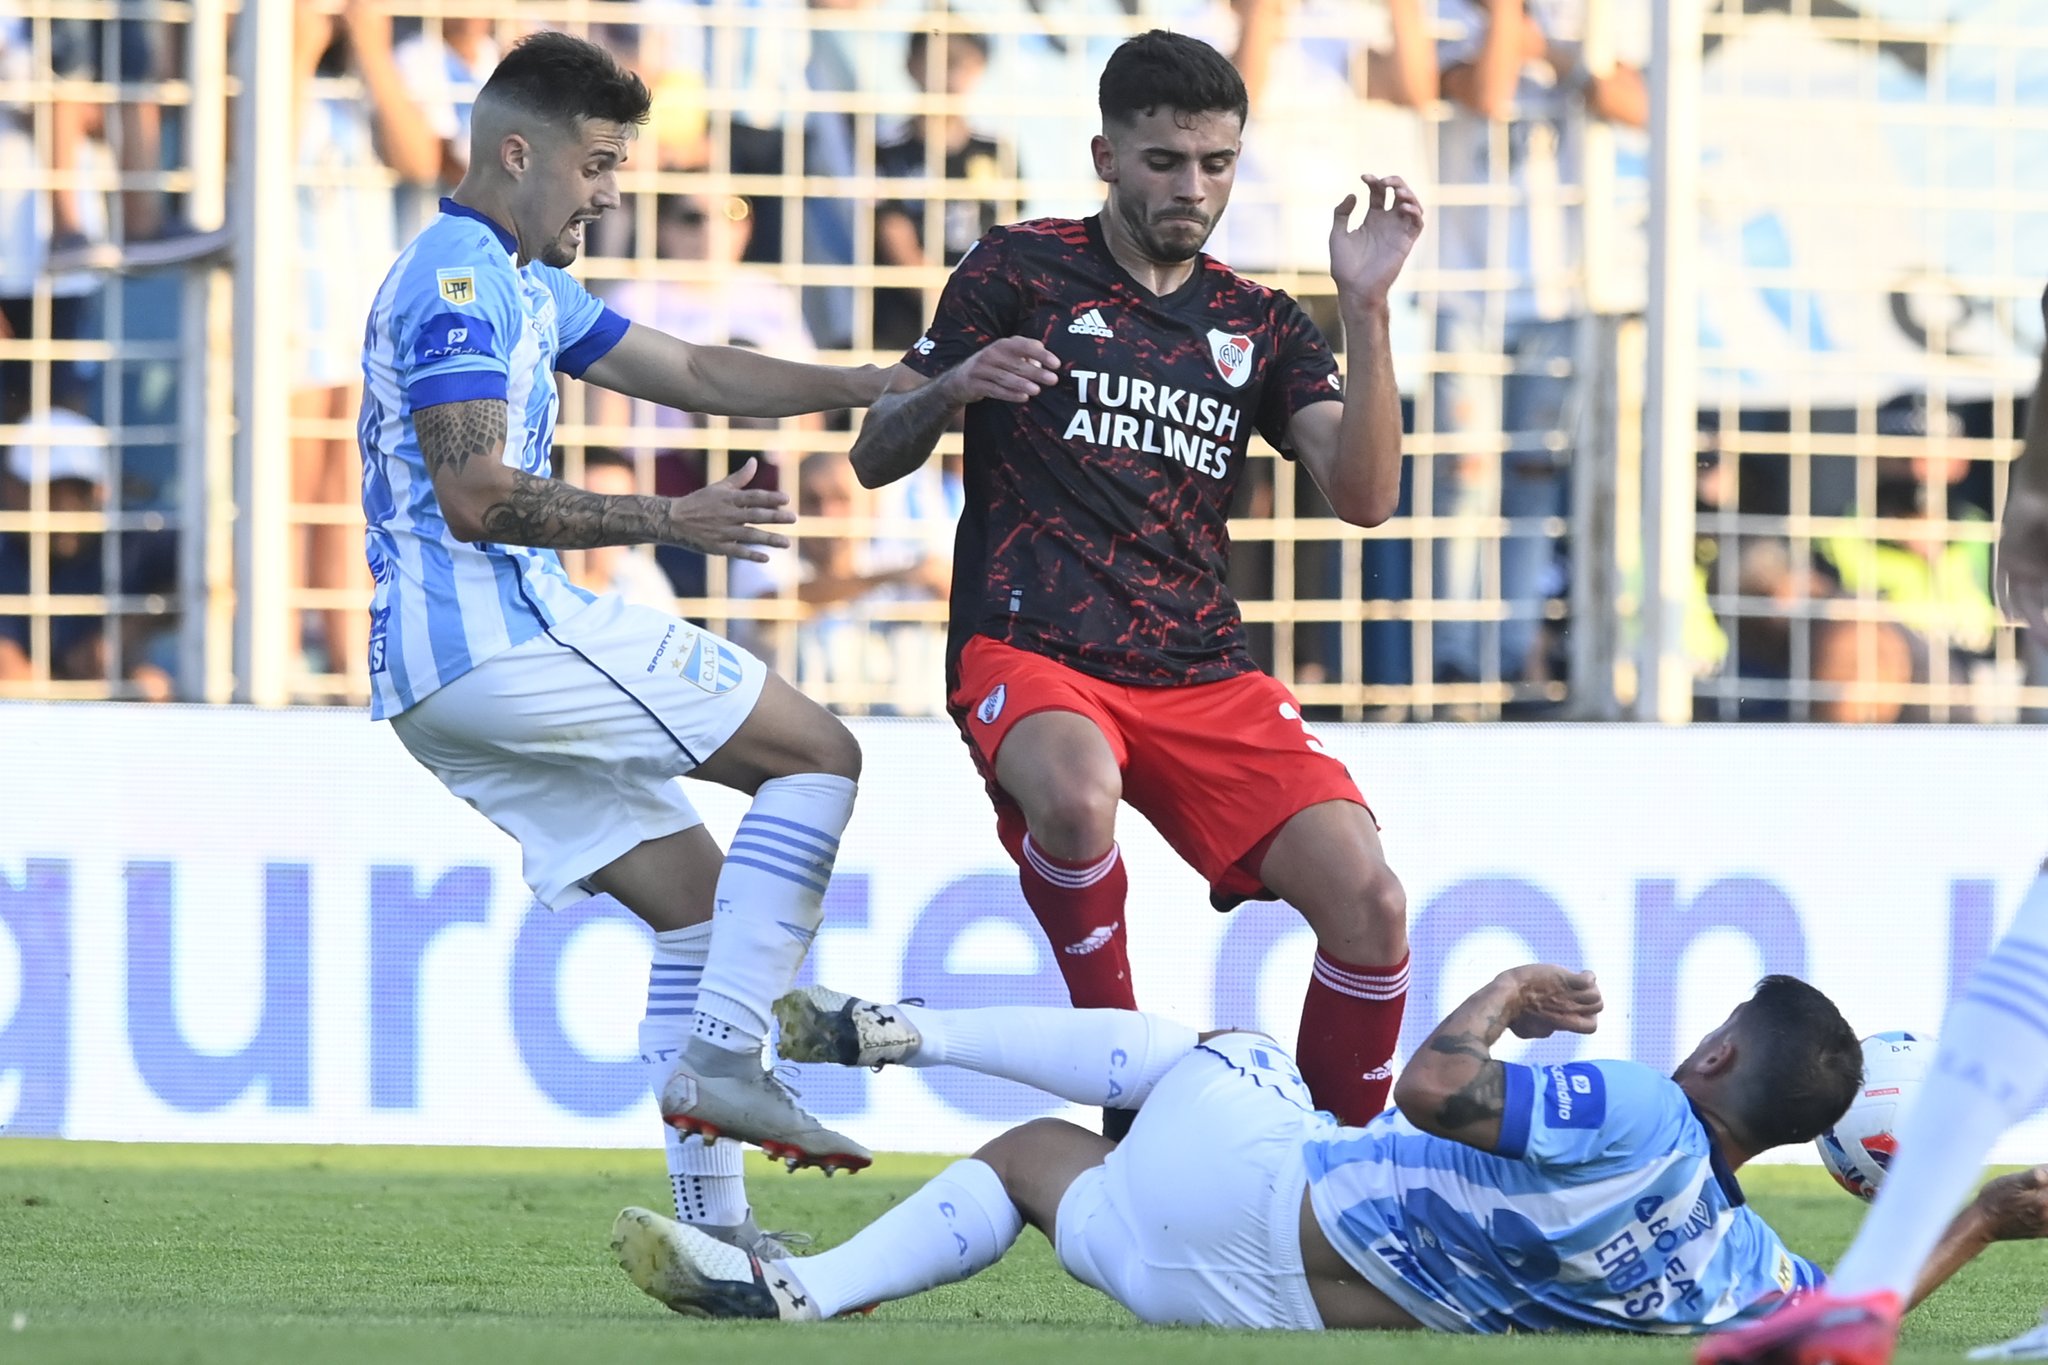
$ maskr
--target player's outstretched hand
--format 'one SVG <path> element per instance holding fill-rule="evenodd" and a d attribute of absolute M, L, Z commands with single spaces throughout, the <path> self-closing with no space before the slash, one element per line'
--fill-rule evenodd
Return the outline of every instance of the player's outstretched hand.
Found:
<path fill-rule="evenodd" d="M 1989 1237 L 2001 1241 L 2048 1238 L 2048 1164 L 1996 1178 L 1983 1186 L 1974 1202 L 1974 1210 L 1982 1217 Z"/>
<path fill-rule="evenodd" d="M 1424 225 L 1424 209 L 1414 191 L 1398 176 L 1378 177 L 1367 175 L 1359 177 L 1366 187 L 1365 212 L 1355 229 L 1349 223 L 1359 197 L 1349 194 L 1335 207 L 1330 238 L 1331 270 L 1341 301 L 1350 296 L 1375 301 L 1384 300 Z"/>
<path fill-rule="evenodd" d="M 940 380 L 953 402 L 961 406 L 987 398 L 1016 403 L 1026 402 L 1057 382 L 1058 359 L 1043 343 L 1031 337 L 1000 338 L 948 371 Z"/>
<path fill-rule="evenodd" d="M 1517 1000 L 1508 1027 L 1519 1038 L 1543 1038 L 1559 1030 L 1590 1035 L 1597 1028 L 1597 1017 L 1604 1005 L 1593 973 L 1546 964 L 1533 964 L 1513 970 L 1518 989 Z"/>
<path fill-rule="evenodd" d="M 784 492 L 746 487 L 758 470 L 758 460 L 752 457 L 724 479 L 672 502 L 671 520 L 675 530 L 670 542 L 701 553 L 762 562 L 768 559 L 765 548 L 788 548 L 790 541 L 780 534 L 759 529 L 762 525 L 789 524 L 797 519 Z"/>

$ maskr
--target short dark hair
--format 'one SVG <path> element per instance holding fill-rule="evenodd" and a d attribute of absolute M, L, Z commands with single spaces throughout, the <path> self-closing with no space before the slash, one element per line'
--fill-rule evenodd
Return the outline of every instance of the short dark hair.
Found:
<path fill-rule="evenodd" d="M 1112 53 L 1100 77 L 1098 99 L 1102 119 L 1126 126 L 1161 107 L 1172 109 L 1185 118 L 1210 113 L 1234 113 L 1242 126 L 1248 116 L 1249 102 L 1243 79 L 1228 59 L 1208 44 L 1183 34 L 1154 29 L 1127 40 Z"/>
<path fill-rule="evenodd" d="M 1764 977 L 1737 1016 L 1735 1038 L 1743 1080 L 1735 1095 L 1736 1114 L 1730 1115 L 1757 1150 L 1811 1141 L 1842 1118 L 1863 1084 L 1862 1048 L 1856 1034 L 1830 999 L 1812 985 L 1787 974 Z"/>
<path fill-rule="evenodd" d="M 479 92 L 478 101 L 498 100 L 560 128 L 572 129 L 586 120 L 597 119 L 625 125 L 645 124 L 651 109 L 651 93 L 639 76 L 623 68 L 607 49 L 572 34 L 544 29 L 519 41 L 503 57 Z"/>
<path fill-rule="evenodd" d="M 989 39 L 984 35 L 976 32 L 960 31 L 946 34 L 950 60 L 952 49 L 962 47 L 973 50 L 986 65 L 991 49 Z M 910 60 L 923 60 L 930 45 L 931 33 L 922 28 L 911 30 L 907 55 Z"/>

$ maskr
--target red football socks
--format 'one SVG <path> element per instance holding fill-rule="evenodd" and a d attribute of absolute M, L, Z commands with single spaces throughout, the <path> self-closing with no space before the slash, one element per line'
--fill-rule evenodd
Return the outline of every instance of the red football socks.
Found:
<path fill-rule="evenodd" d="M 1130 972 L 1124 916 L 1128 879 L 1118 846 L 1112 844 L 1106 855 L 1082 864 L 1046 855 L 1026 834 L 1021 844 L 1020 881 L 1025 898 L 1046 934 L 1075 1008 L 1137 1008 Z"/>
<path fill-rule="evenodd" d="M 1298 1035 L 1296 1062 L 1315 1102 L 1349 1126 L 1361 1126 L 1384 1111 L 1393 1081 L 1392 1062 L 1401 1028 L 1409 979 L 1408 956 L 1390 966 L 1359 966 L 1340 962 L 1317 950 Z"/>

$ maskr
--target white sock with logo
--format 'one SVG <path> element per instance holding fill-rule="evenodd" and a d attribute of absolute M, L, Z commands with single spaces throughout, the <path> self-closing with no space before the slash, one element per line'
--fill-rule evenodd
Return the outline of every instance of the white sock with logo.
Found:
<path fill-rule="evenodd" d="M 641 1058 L 657 1099 L 690 1037 L 690 1026 L 713 930 L 708 923 L 657 933 L 651 966 L 646 1013 L 638 1029 Z M 708 1145 L 695 1138 L 688 1139 L 663 1122 L 664 1148 L 678 1220 L 688 1223 L 728 1228 L 743 1221 L 750 1211 L 743 1178 L 743 1147 L 736 1141 L 724 1138 Z"/>
<path fill-rule="evenodd" d="M 839 1246 L 817 1254 L 775 1263 L 771 1271 L 794 1278 L 823 1318 L 965 1280 L 1000 1259 L 1022 1231 L 1023 1220 L 993 1168 L 978 1159 L 957 1162 Z"/>
<path fill-rule="evenodd" d="M 1020 1082 L 1077 1104 L 1136 1109 L 1161 1077 L 1197 1045 L 1199 1032 L 1163 1016 L 1128 1010 L 1009 1006 L 944 1010 L 914 1005 L 895 1005 L 922 1035 L 923 1044 L 901 1064 L 919 1068 L 946 1065 Z"/>
<path fill-rule="evenodd" d="M 2010 929 L 1977 971 L 1945 1020 L 1932 1068 L 1923 1089 L 1895 1133 L 1899 1149 L 1871 1211 L 1830 1280 L 1830 1292 L 1848 1297 L 1887 1288 L 1907 1302 L 1927 1259 L 1957 1209 L 1976 1184 L 1988 1152 L 2001 1134 L 2037 1108 L 2048 1091 L 2048 872 L 2033 882 Z"/>
<path fill-rule="evenodd" d="M 693 1036 L 717 1047 L 744 1054 L 759 1051 L 770 1029 L 770 1004 L 790 987 L 822 919 L 822 904 L 841 836 L 853 810 L 855 782 L 832 774 L 808 773 L 763 782 L 729 845 L 716 886 L 710 951 L 692 1024 Z"/>

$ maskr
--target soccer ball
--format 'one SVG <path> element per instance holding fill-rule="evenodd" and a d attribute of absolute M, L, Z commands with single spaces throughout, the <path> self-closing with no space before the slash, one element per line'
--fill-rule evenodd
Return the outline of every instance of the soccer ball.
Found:
<path fill-rule="evenodd" d="M 1894 1134 L 1899 1120 L 1918 1095 L 1933 1059 L 1935 1039 L 1902 1031 L 1877 1033 L 1862 1040 L 1864 1086 L 1843 1117 L 1815 1141 L 1823 1164 L 1841 1187 L 1867 1202 L 1875 1198 L 1897 1149 Z"/>

